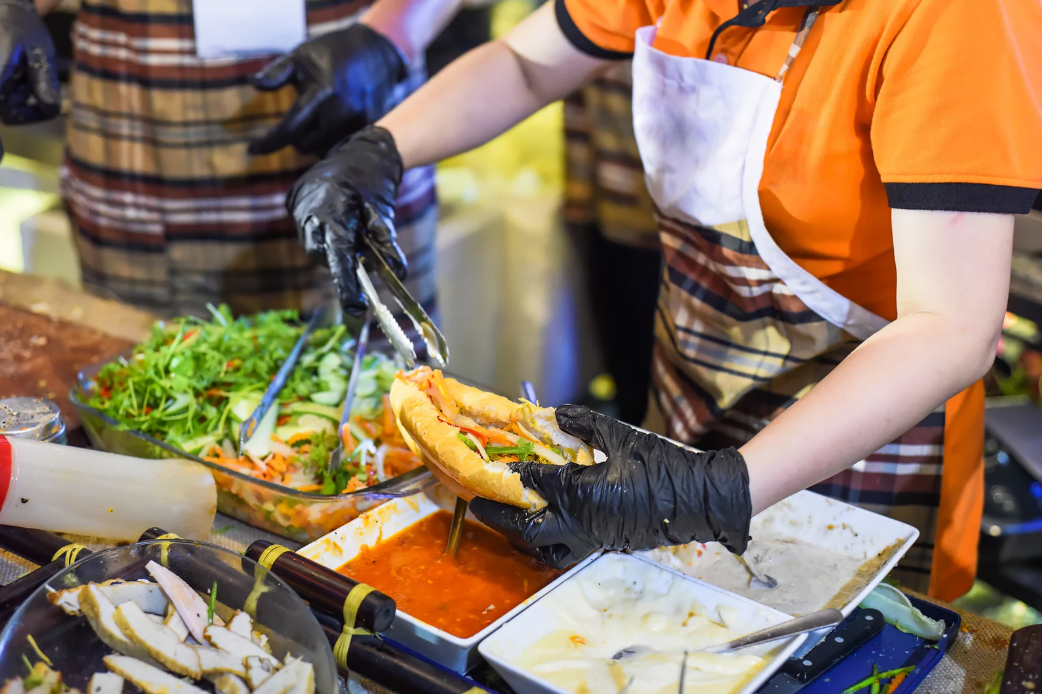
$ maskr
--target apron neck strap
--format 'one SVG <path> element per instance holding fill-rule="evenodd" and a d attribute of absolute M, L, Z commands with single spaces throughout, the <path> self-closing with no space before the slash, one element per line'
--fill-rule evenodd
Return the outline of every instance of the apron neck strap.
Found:
<path fill-rule="evenodd" d="M 721 24 L 713 33 L 705 56 L 706 60 L 711 59 L 716 42 L 721 33 L 728 28 L 736 26 L 754 28 L 763 26 L 769 14 L 777 9 L 792 7 L 808 7 L 833 6 L 839 4 L 843 0 L 760 0 L 755 3 L 746 7 L 733 18 Z M 817 12 L 812 12 L 816 16 Z"/>

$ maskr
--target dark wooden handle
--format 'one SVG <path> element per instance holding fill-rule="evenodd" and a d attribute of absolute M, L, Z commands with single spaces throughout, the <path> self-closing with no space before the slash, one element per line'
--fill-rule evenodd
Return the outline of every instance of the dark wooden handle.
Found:
<path fill-rule="evenodd" d="M 270 570 L 289 585 L 316 610 L 342 621 L 345 601 L 351 591 L 359 585 L 357 581 L 293 552 L 283 552 L 271 563 Z M 396 614 L 396 605 L 392 598 L 374 589 L 364 597 L 358 606 L 355 616 L 355 626 L 374 632 L 382 632 L 390 626 Z M 253 543 L 245 552 L 245 556 L 259 562 L 265 551 L 274 546 L 271 542 L 260 540 Z"/>

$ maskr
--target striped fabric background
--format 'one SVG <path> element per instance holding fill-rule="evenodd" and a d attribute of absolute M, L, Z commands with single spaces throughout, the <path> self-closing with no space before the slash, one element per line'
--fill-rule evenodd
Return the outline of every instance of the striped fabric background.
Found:
<path fill-rule="evenodd" d="M 75 56 L 64 192 L 81 256 L 85 284 L 98 293 L 127 301 L 162 315 L 205 312 L 206 302 L 228 301 L 237 313 L 284 307 L 310 308 L 332 293 L 327 271 L 309 265 L 283 204 L 286 191 L 314 160 L 288 148 L 266 157 L 247 154 L 248 142 L 277 123 L 297 95 L 292 86 L 273 93 L 258 93 L 246 80 L 268 60 L 202 60 L 196 57 L 191 0 L 83 0 L 74 33 Z M 432 312 L 434 308 L 434 236 L 437 214 L 432 167 L 407 173 L 400 192 L 396 224 L 410 263 L 409 289 Z M 345 28 L 367 4 L 356 0 L 306 0 L 309 36 Z M 396 96 L 399 100 L 424 82 L 424 67 L 416 65 Z"/>

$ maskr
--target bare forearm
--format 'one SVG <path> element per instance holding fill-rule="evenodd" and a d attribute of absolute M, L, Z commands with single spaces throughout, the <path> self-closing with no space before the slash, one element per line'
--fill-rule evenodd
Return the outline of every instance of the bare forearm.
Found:
<path fill-rule="evenodd" d="M 423 54 L 456 14 L 461 4 L 461 0 L 377 0 L 365 13 L 360 20 L 392 41 L 406 56 L 410 61 L 415 61 Z"/>
<path fill-rule="evenodd" d="M 759 511 L 792 494 L 851 466 L 911 429 L 939 405 L 978 379 L 992 364 L 1007 300 L 1013 225 L 1010 215 L 894 210 L 892 217 L 898 277 L 898 319 L 864 342 L 811 391 L 741 449 L 749 465 L 754 511 Z"/>
<path fill-rule="evenodd" d="M 470 52 L 447 67 L 378 123 L 392 133 L 406 169 L 433 163 L 483 144 L 548 104 L 570 93 L 605 65 L 604 61 L 591 58 L 575 50 L 561 32 L 554 17 L 552 3 L 548 3 L 515 28 L 505 39 L 491 42 Z"/>
<path fill-rule="evenodd" d="M 546 104 L 527 88 L 517 57 L 504 43 L 496 41 L 475 49 L 453 63 L 377 124 L 391 131 L 407 169 L 432 163 L 479 146 L 505 131 Z"/>
<path fill-rule="evenodd" d="M 940 404 L 983 375 L 980 350 L 967 343 L 965 334 L 943 316 L 914 313 L 896 321 L 865 342 L 805 396 L 741 449 L 749 467 L 754 513 L 855 464 L 916 425 Z"/>

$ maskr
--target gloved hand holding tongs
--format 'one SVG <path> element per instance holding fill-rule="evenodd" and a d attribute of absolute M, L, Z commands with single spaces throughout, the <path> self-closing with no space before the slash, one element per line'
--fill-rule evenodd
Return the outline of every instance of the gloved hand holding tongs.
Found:
<path fill-rule="evenodd" d="M 370 126 L 343 141 L 299 179 L 287 197 L 287 208 L 295 221 L 300 239 L 312 261 L 323 263 L 330 269 L 342 308 L 348 315 L 361 316 L 370 305 L 383 331 L 410 368 L 415 365 L 416 354 L 411 342 L 378 297 L 366 269 L 378 271 L 399 304 L 426 342 L 431 359 L 443 367 L 448 363 L 448 350 L 444 338 L 422 308 L 402 285 L 407 273 L 406 257 L 397 242 L 394 224 L 394 202 L 403 171 L 403 165 L 392 137 L 385 129 Z"/>

